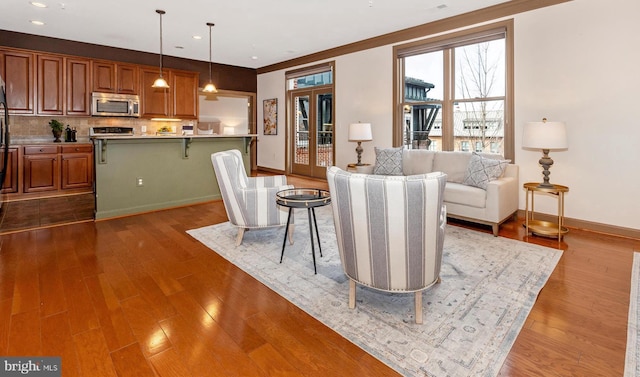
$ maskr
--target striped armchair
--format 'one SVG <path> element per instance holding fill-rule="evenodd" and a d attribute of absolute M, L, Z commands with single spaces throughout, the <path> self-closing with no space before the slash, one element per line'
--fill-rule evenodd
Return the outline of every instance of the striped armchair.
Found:
<path fill-rule="evenodd" d="M 282 208 L 276 204 L 276 193 L 281 190 L 295 188 L 291 185 L 287 185 L 286 175 L 258 177 L 247 177 L 241 153 L 237 150 L 228 150 L 211 154 L 211 159 L 222 197 L 227 215 L 231 224 L 239 228 L 236 240 L 236 246 L 241 244 L 245 230 L 249 229 L 279 226 L 285 226 L 287 222 L 288 210 Z"/>
<path fill-rule="evenodd" d="M 439 281 L 446 220 L 446 209 L 443 203 L 443 194 L 447 175 L 440 172 L 410 176 L 388 176 L 357 174 L 344 171 L 336 167 L 328 167 L 327 178 L 332 199 L 332 207 L 339 252 L 344 271 L 350 280 L 349 295 L 349 308 L 355 308 L 356 283 L 387 292 L 415 292 L 415 323 L 422 323 L 422 291 Z"/>

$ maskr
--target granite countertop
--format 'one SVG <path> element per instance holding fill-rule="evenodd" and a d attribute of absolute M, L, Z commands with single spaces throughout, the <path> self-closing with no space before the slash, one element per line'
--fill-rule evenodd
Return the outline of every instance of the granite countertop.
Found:
<path fill-rule="evenodd" d="M 90 138 L 86 137 L 82 137 L 78 138 L 76 142 L 64 142 L 64 140 L 58 143 L 54 142 L 52 137 L 15 137 L 11 136 L 10 139 L 10 145 L 63 145 L 86 144 L 92 144 Z"/>
<path fill-rule="evenodd" d="M 182 139 L 191 138 L 195 139 L 218 138 L 227 138 L 250 137 L 257 137 L 259 134 L 242 134 L 224 135 L 210 134 L 202 135 L 204 134 L 196 135 L 180 135 L 174 134 L 154 135 L 149 134 L 147 135 L 119 136 L 115 135 L 99 135 L 91 136 L 91 139 L 107 139 L 128 140 L 137 139 L 135 140 L 146 139 Z"/>

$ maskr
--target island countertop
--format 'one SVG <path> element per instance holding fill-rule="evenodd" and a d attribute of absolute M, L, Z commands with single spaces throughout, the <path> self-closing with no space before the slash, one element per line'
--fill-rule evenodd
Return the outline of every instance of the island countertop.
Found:
<path fill-rule="evenodd" d="M 134 139 L 138 140 L 143 139 L 183 139 L 187 138 L 192 139 L 223 138 L 234 138 L 257 137 L 259 134 L 232 134 L 228 135 L 210 134 L 199 134 L 189 135 L 167 134 L 159 135 L 147 134 L 142 135 L 96 135 L 90 136 L 91 139 L 102 140 L 114 140 L 130 140 Z"/>

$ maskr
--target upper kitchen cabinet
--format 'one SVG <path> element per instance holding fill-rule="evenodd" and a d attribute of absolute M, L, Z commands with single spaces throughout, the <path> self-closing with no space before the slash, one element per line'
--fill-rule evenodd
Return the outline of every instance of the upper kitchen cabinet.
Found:
<path fill-rule="evenodd" d="M 0 72 L 6 84 L 7 104 L 11 113 L 16 114 L 34 114 L 34 54 L 23 52 L 4 50 L 0 50 Z"/>
<path fill-rule="evenodd" d="M 67 85 L 66 92 L 66 115 L 75 115 L 86 116 L 90 115 L 90 108 L 91 104 L 90 95 L 91 87 L 90 64 L 90 60 L 80 58 L 76 59 L 68 58 L 66 61 L 66 81 Z"/>
<path fill-rule="evenodd" d="M 140 69 L 141 81 L 141 116 L 147 118 L 156 118 L 167 117 L 185 119 L 197 119 L 198 97 L 198 93 L 197 89 L 199 77 L 199 73 L 186 71 L 174 70 L 163 70 L 163 75 L 170 85 L 170 89 L 158 89 L 152 87 L 153 82 L 159 77 L 159 69 L 155 68 L 145 67 Z"/>
<path fill-rule="evenodd" d="M 159 69 L 155 68 L 140 68 L 141 84 L 140 92 L 141 106 L 141 117 L 151 118 L 158 117 L 170 117 L 173 112 L 169 110 L 171 102 L 171 92 L 169 89 L 153 88 L 152 86 L 154 82 L 159 75 Z M 164 70 L 163 75 L 167 80 L 169 76 L 169 70 Z"/>
<path fill-rule="evenodd" d="M 175 70 L 171 72 L 170 82 L 172 92 L 173 108 L 174 111 L 173 116 L 183 119 L 197 119 L 198 111 L 198 92 L 199 74 L 195 72 L 179 71 Z"/>
<path fill-rule="evenodd" d="M 64 86 L 63 82 L 64 62 L 64 58 L 60 56 L 40 55 L 39 53 L 36 57 L 37 63 L 37 69 L 36 73 L 37 79 L 37 114 L 44 115 L 63 115 L 64 109 Z"/>
<path fill-rule="evenodd" d="M 99 61 L 93 61 L 93 91 L 98 92 L 104 92 L 126 94 L 138 94 L 139 72 L 138 66 L 131 64 L 122 64 L 113 62 Z"/>

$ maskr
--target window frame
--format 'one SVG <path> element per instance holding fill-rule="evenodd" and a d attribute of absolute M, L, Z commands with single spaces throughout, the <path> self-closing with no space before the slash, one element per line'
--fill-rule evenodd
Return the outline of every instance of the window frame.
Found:
<path fill-rule="evenodd" d="M 504 157 L 515 161 L 514 90 L 514 41 L 513 34 L 514 20 L 511 19 L 489 24 L 394 46 L 393 51 L 393 137 L 392 142 L 394 147 L 403 146 L 404 114 L 404 70 L 403 59 L 408 56 L 451 48 L 469 44 L 504 38 L 505 44 L 505 89 L 503 151 Z M 454 142 L 453 127 L 443 125 L 453 124 L 453 105 L 452 90 L 453 80 L 445 80 L 442 116 L 442 150 L 454 150 Z M 445 53 L 444 63 L 445 77 L 452 77 L 453 63 Z"/>

